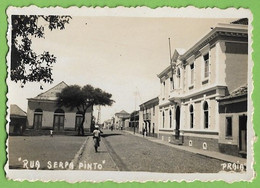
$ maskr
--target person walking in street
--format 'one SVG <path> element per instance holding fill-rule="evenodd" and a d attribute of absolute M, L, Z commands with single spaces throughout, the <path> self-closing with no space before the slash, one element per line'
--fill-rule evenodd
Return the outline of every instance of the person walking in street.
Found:
<path fill-rule="evenodd" d="M 98 152 L 98 150 L 97 150 L 100 145 L 100 143 L 101 137 L 100 137 L 103 132 L 99 130 L 99 126 L 97 125 L 95 125 L 95 130 L 93 132 L 93 136 L 94 144 L 95 152 Z"/>

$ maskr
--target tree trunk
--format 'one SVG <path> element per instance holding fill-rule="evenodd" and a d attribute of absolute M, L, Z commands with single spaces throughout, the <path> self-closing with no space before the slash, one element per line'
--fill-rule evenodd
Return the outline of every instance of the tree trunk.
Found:
<path fill-rule="evenodd" d="M 85 110 L 82 114 L 83 117 L 81 118 L 83 118 L 78 131 L 78 135 L 80 135 L 80 132 L 83 137 L 84 135 L 84 128 L 85 116 L 85 112 L 86 114 Z"/>

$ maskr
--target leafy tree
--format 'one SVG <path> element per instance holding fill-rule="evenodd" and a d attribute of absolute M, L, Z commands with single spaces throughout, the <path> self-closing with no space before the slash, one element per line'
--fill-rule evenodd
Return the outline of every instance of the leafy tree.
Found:
<path fill-rule="evenodd" d="M 21 81 L 22 86 L 28 82 L 38 82 L 42 81 L 45 83 L 53 83 L 52 72 L 52 64 L 56 62 L 56 57 L 48 51 L 44 51 L 40 55 L 33 51 L 32 46 L 32 38 L 44 38 L 45 24 L 41 25 L 39 23 L 47 23 L 47 27 L 51 30 L 57 29 L 61 30 L 65 29 L 65 24 L 68 24 L 71 18 L 70 16 L 59 16 L 53 15 L 49 16 L 37 15 L 12 15 L 11 19 L 12 23 L 11 44 L 11 80 L 16 82 Z"/>
<path fill-rule="evenodd" d="M 57 93 L 57 97 L 58 106 L 63 106 L 67 108 L 70 108 L 71 110 L 75 108 L 82 114 L 83 118 L 83 119 L 78 130 L 78 134 L 80 135 L 80 132 L 83 136 L 84 134 L 84 129 L 85 115 L 88 109 L 96 105 L 107 106 L 105 105 L 111 106 L 114 102 L 111 98 L 112 96 L 113 95 L 104 91 L 99 88 L 94 88 L 94 87 L 90 85 L 86 85 L 83 87 L 81 87 L 77 85 L 71 85 L 73 86 L 68 86 L 65 88 L 59 93 Z"/>

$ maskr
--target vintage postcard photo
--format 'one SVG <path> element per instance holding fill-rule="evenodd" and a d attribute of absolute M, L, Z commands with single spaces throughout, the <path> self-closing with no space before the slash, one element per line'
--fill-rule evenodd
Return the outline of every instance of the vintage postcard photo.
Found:
<path fill-rule="evenodd" d="M 81 7 L 61 8 L 57 7 L 41 8 L 31 6 L 21 8 L 9 6 L 7 13 L 9 26 L 7 35 L 9 48 L 7 59 L 8 67 L 7 122 L 6 129 L 9 137 L 6 142 L 8 160 L 5 167 L 7 178 L 20 181 L 27 180 L 80 182 L 85 181 L 98 182 L 111 180 L 117 182 L 135 181 L 139 182 L 152 181 L 206 181 L 223 180 L 227 182 L 250 181 L 254 178 L 254 158 L 253 151 L 254 135 L 252 119 L 253 109 L 251 94 L 253 90 L 251 49 L 252 39 L 252 15 L 248 9 L 201 9 L 193 7 L 181 8 L 163 8 L 151 9 L 146 7 L 128 8 L 121 7 L 113 8 L 93 8 Z"/>

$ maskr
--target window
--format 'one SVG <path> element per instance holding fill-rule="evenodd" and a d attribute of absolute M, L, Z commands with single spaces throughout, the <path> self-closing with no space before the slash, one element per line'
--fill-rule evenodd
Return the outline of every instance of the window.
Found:
<path fill-rule="evenodd" d="M 194 126 L 194 114 L 193 105 L 191 105 L 190 108 L 190 128 L 193 128 Z"/>
<path fill-rule="evenodd" d="M 192 85 L 194 82 L 194 64 L 193 62 L 190 66 L 190 84 Z"/>
<path fill-rule="evenodd" d="M 180 87 L 181 83 L 180 85 L 181 76 L 180 69 L 178 67 L 177 71 L 178 85 L 179 89 Z"/>
<path fill-rule="evenodd" d="M 153 117 L 155 114 L 155 106 L 153 106 Z"/>
<path fill-rule="evenodd" d="M 171 85 L 171 89 L 174 89 L 174 84 L 173 77 L 170 78 Z"/>
<path fill-rule="evenodd" d="M 207 54 L 203 56 L 204 62 L 204 78 L 208 78 L 209 74 L 209 53 L 207 53 Z"/>
<path fill-rule="evenodd" d="M 166 94 L 165 89 L 165 80 L 163 83 L 163 99 L 165 96 L 165 92 Z"/>
<path fill-rule="evenodd" d="M 170 109 L 169 114 L 169 118 L 170 116 L 169 122 L 170 120 L 169 124 L 170 122 L 170 129 L 172 126 L 172 111 Z"/>
<path fill-rule="evenodd" d="M 204 114 L 204 128 L 206 128 L 206 130 L 209 126 L 209 115 L 208 108 L 208 104 L 206 101 L 203 106 Z"/>
<path fill-rule="evenodd" d="M 226 117 L 226 137 L 232 137 L 232 117 Z"/>
<path fill-rule="evenodd" d="M 163 127 L 164 128 L 165 119 L 165 115 L 163 111 L 162 115 L 163 121 L 162 119 Z"/>

